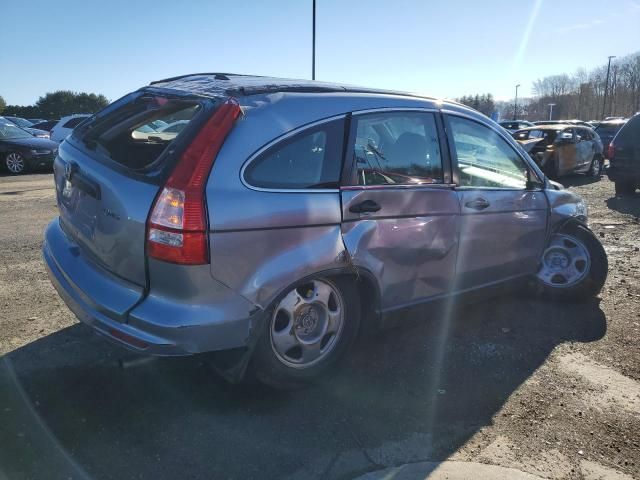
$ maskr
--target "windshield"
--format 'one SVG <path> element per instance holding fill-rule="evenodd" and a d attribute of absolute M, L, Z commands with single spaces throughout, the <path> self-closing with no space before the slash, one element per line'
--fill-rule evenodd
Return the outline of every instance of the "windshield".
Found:
<path fill-rule="evenodd" d="M 0 139 L 4 140 L 24 138 L 34 138 L 31 134 L 25 131 L 13 124 L 5 121 L 5 122 L 0 121 Z"/>
<path fill-rule="evenodd" d="M 32 126 L 33 124 L 27 120 L 22 118 L 16 117 L 5 117 L 5 118 L 22 128 L 27 128 Z"/>

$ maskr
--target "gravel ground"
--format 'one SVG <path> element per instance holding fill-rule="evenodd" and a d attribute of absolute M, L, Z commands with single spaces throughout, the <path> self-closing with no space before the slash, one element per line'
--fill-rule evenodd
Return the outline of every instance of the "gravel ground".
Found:
<path fill-rule="evenodd" d="M 349 478 L 404 463 L 450 460 L 500 465 L 546 478 L 640 478 L 640 196 L 614 199 L 613 186 L 606 178 L 596 182 L 582 177 L 565 178 L 565 184 L 585 197 L 590 207 L 590 224 L 609 252 L 609 278 L 600 298 L 583 304 L 555 304 L 514 295 L 456 309 L 444 318 L 433 318 L 360 340 L 354 352 L 331 376 L 308 390 L 291 393 L 276 392 L 255 386 L 229 386 L 217 378 L 196 359 L 160 360 L 121 370 L 116 361 L 131 356 L 99 339 L 74 319 L 49 284 L 40 254 L 43 227 L 56 213 L 51 174 L 0 178 L 0 474 L 0 478 L 244 478 Z"/>

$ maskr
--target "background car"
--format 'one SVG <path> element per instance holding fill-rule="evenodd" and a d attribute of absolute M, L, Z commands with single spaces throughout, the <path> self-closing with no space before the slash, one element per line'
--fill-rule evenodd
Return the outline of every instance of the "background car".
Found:
<path fill-rule="evenodd" d="M 3 168 L 12 174 L 23 174 L 34 168 L 41 167 L 51 167 L 57 153 L 58 145 L 54 142 L 48 139 L 34 137 L 23 129 L 17 127 L 14 123 L 4 120 L 0 116 L 0 156 Z"/>
<path fill-rule="evenodd" d="M 23 118 L 12 116 L 6 116 L 2 117 L 19 127 L 36 137 L 43 138 L 50 138 L 50 135 L 48 131 L 33 128 L 33 124 L 27 120 Z"/>
<path fill-rule="evenodd" d="M 518 120 L 514 121 L 502 121 L 498 124 L 510 132 L 512 132 L 529 127 L 534 126 L 534 124 L 530 122 L 523 120 Z"/>
<path fill-rule="evenodd" d="M 73 130 L 77 126 L 90 116 L 89 114 L 76 114 L 63 117 L 53 126 L 50 132 L 51 140 L 55 141 L 59 143 L 63 141 Z"/>
<path fill-rule="evenodd" d="M 603 121 L 599 123 L 595 130 L 600 137 L 604 146 L 604 156 L 608 159 L 608 146 L 618 132 L 624 125 L 628 120 L 616 119 L 618 120 L 611 120 Z"/>
<path fill-rule="evenodd" d="M 49 132 L 50 132 L 53 127 L 57 124 L 59 120 L 46 120 L 40 122 L 33 125 L 33 128 L 35 128 Z"/>
<path fill-rule="evenodd" d="M 608 151 L 609 167 L 606 173 L 610 179 L 615 182 L 615 188 L 616 194 L 621 195 L 632 194 L 636 188 L 640 188 L 640 112 L 625 123 L 608 146 Z"/>
<path fill-rule="evenodd" d="M 543 170 L 546 174 L 555 179 L 573 173 L 587 173 L 592 176 L 596 177 L 600 176 L 604 160 L 603 151 L 603 145 L 597 133 L 590 128 L 579 126 L 571 126 L 564 124 L 557 124 L 553 125 L 542 125 L 528 128 L 515 132 L 511 135 L 517 140 Z"/>
<path fill-rule="evenodd" d="M 26 119 L 30 122 L 35 126 L 35 124 L 45 122 L 46 120 L 47 119 L 39 118 L 29 118 L 31 119 Z"/>

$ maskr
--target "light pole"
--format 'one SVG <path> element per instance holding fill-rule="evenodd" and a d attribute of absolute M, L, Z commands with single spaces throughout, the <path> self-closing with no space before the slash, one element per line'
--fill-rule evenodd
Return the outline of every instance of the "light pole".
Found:
<path fill-rule="evenodd" d="M 611 60 L 617 56 L 608 56 L 608 65 L 606 78 L 604 94 L 602 112 L 602 119 L 606 118 L 605 117 L 605 109 L 607 97 L 608 89 L 610 74 Z"/>
<path fill-rule="evenodd" d="M 515 121 L 517 118 L 517 108 L 518 90 L 520 84 L 517 84 L 515 87 L 515 94 L 514 109 L 513 120 Z"/>
<path fill-rule="evenodd" d="M 315 80 L 315 55 L 316 33 L 316 0 L 313 0 L 312 27 L 312 80 Z"/>
<path fill-rule="evenodd" d="M 553 103 L 549 103 L 548 106 L 550 107 L 549 116 L 549 120 L 551 121 L 552 119 L 553 107 L 557 104 Z"/>

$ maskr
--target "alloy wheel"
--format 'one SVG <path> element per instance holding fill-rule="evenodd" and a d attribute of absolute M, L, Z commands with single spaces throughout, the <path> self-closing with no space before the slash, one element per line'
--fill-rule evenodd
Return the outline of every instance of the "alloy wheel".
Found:
<path fill-rule="evenodd" d="M 274 311 L 270 327 L 270 334 L 271 346 L 277 358 L 284 364 L 293 368 L 306 368 L 316 364 L 329 355 L 335 348 L 342 333 L 344 324 L 344 301 L 337 287 L 327 280 L 313 280 L 291 290 L 278 304 Z"/>
<path fill-rule="evenodd" d="M 25 162 L 23 156 L 16 152 L 11 152 L 6 156 L 5 163 L 7 168 L 10 172 L 14 174 L 18 174 L 22 173 L 25 169 Z"/>
<path fill-rule="evenodd" d="M 537 274 L 538 279 L 546 285 L 557 288 L 566 288 L 578 284 L 588 273 L 590 268 L 591 260 L 587 248 L 579 241 L 574 237 L 563 234 L 555 234 L 551 238 L 549 243 L 542 255 L 542 260 L 540 268 Z"/>

